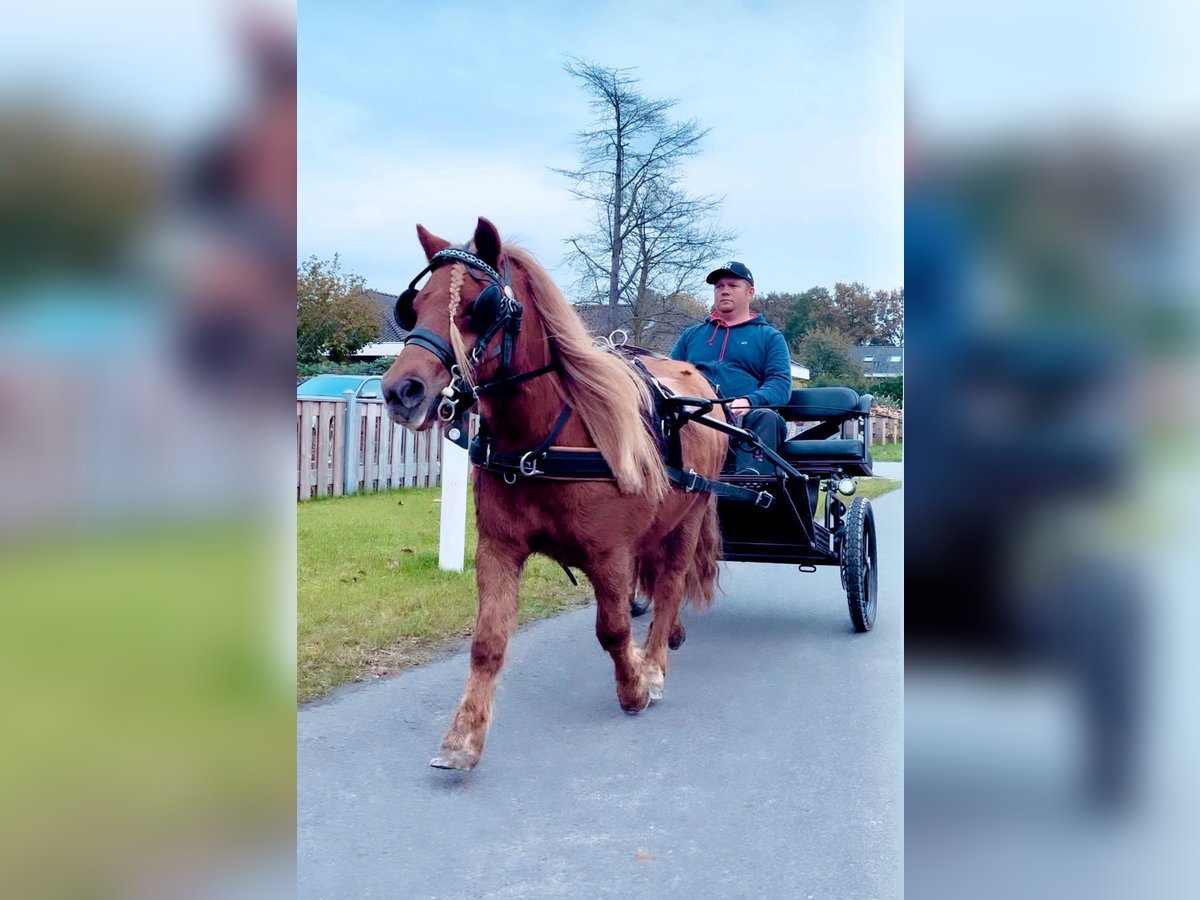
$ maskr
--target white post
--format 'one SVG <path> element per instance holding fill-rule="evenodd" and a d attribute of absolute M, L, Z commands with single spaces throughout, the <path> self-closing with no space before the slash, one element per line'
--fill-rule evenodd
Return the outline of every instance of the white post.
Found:
<path fill-rule="evenodd" d="M 356 405 L 355 392 L 348 389 L 342 393 L 346 404 L 345 411 L 345 440 L 343 450 L 343 494 L 351 495 L 357 492 L 358 471 L 356 466 L 359 447 L 359 432 L 356 411 Z"/>
<path fill-rule="evenodd" d="M 441 481 L 440 540 L 439 568 L 443 570 L 462 572 L 464 567 L 468 465 L 468 452 L 451 441 L 448 437 L 443 437 L 442 452 Z M 449 428 L 458 427 L 458 423 L 452 423 Z"/>

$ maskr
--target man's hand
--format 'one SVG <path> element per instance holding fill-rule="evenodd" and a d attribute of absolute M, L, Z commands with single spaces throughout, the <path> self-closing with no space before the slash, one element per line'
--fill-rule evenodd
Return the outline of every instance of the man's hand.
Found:
<path fill-rule="evenodd" d="M 749 401 L 745 398 L 739 398 L 729 403 L 728 408 L 731 415 L 742 416 L 746 414 L 751 408 Z"/>

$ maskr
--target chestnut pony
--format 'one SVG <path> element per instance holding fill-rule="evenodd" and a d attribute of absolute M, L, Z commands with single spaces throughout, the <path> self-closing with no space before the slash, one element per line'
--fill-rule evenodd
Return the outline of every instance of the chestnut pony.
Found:
<path fill-rule="evenodd" d="M 592 480 L 521 477 L 477 467 L 473 480 L 478 538 L 475 562 L 479 604 L 465 692 L 431 766 L 467 770 L 478 764 L 489 728 L 496 682 L 517 617 L 518 586 L 524 564 L 534 552 L 586 573 L 596 594 L 596 636 L 614 662 L 617 698 L 623 710 L 634 715 L 662 696 L 668 649 L 683 640 L 678 615 L 683 598 L 702 608 L 712 602 L 721 546 L 714 497 L 671 487 L 651 425 L 653 405 L 646 381 L 621 356 L 597 348 L 571 305 L 528 251 L 503 243 L 493 224 L 480 217 L 473 240 L 459 249 L 417 225 L 418 238 L 431 265 L 428 283 L 402 297 L 397 314 L 411 330 L 408 342 L 382 380 L 391 419 L 417 432 L 433 427 L 454 364 L 478 390 L 479 413 L 498 453 L 521 454 L 553 438 L 553 447 L 598 450 L 612 475 Z M 684 467 L 715 480 L 726 453 L 726 436 L 713 429 L 688 423 L 681 432 Z M 713 398 L 708 381 L 688 364 L 645 357 L 647 369 L 675 394 Z M 638 586 L 653 602 L 654 617 L 643 649 L 631 640 L 630 603 Z M 508 326 L 494 328 L 500 297 Z"/>

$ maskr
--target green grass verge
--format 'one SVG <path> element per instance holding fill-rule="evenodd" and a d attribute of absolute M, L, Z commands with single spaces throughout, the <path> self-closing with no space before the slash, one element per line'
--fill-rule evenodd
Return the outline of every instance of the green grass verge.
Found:
<path fill-rule="evenodd" d="M 877 462 L 902 462 L 903 442 L 898 442 L 889 444 L 876 444 L 871 446 L 870 450 L 873 460 Z"/>
<path fill-rule="evenodd" d="M 468 502 L 467 559 L 463 573 L 439 570 L 440 489 L 429 488 L 319 499 L 297 504 L 298 586 L 297 590 L 298 700 L 303 703 L 321 696 L 339 684 L 377 676 L 430 659 L 454 639 L 469 636 L 475 622 L 476 594 L 473 562 L 475 539 L 473 503 Z M 593 592 L 580 572 L 580 586 L 572 586 L 561 569 L 546 557 L 533 556 L 522 577 L 519 616 L 522 623 L 591 602 Z M 898 481 L 881 478 L 860 478 L 859 495 L 875 498 L 900 486 Z"/>
<path fill-rule="evenodd" d="M 297 506 L 298 587 L 297 592 L 298 698 L 301 703 L 320 696 L 338 684 L 370 677 L 429 659 L 451 639 L 468 636 L 475 620 L 476 592 L 473 562 L 475 543 L 473 502 L 468 503 L 466 568 L 462 573 L 439 570 L 440 488 L 410 489 L 307 501 Z M 591 589 L 583 577 L 575 588 L 555 562 L 537 555 L 527 563 L 521 585 L 520 622 L 543 617 L 591 601 Z"/>
<path fill-rule="evenodd" d="M 0 550 L 5 619 L 0 631 L 0 688 L 5 720 L 0 766 L 0 869 L 5 873 L 6 896 L 119 896 L 129 892 L 134 871 L 159 872 L 163 860 L 190 860 L 198 848 L 236 846 L 247 835 L 262 841 L 264 823 L 287 828 L 295 806 L 295 725 L 291 672 L 279 641 L 282 602 L 277 585 L 278 538 L 268 528 L 242 521 L 160 522 L 134 527 L 107 523 L 102 533 L 64 533 L 26 538 Z"/>
<path fill-rule="evenodd" d="M 901 482 L 897 480 L 879 477 L 861 477 L 857 479 L 857 488 L 853 498 L 838 494 L 848 506 L 854 497 L 863 497 L 869 499 L 874 499 L 897 489 L 901 486 Z M 816 514 L 818 518 L 824 515 L 825 503 L 827 495 L 823 490 L 818 501 Z"/>

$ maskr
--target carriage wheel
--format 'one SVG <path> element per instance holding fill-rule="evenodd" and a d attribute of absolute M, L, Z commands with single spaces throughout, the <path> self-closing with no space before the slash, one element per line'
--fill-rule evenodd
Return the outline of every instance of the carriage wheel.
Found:
<path fill-rule="evenodd" d="M 874 624 L 877 602 L 877 548 L 873 511 L 868 500 L 862 497 L 854 499 L 844 520 L 845 532 L 841 545 L 840 567 L 843 584 L 846 590 L 850 617 L 857 632 L 868 632 Z"/>

